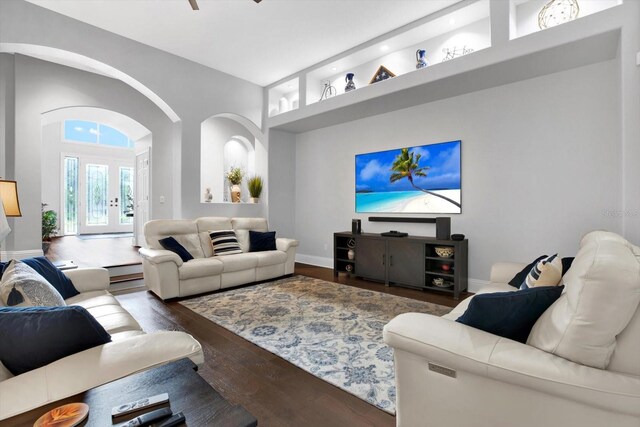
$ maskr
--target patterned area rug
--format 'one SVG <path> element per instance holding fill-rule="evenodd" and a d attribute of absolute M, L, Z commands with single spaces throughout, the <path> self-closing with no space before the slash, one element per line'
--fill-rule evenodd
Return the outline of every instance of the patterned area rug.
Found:
<path fill-rule="evenodd" d="M 382 327 L 398 314 L 409 312 L 421 312 L 440 316 L 450 312 L 450 308 L 439 305 L 353 287 L 302 276 L 295 276 L 290 278 L 204 296 L 180 302 L 184 306 L 259 346 L 279 356 L 314 375 L 390 413 L 395 414 L 395 381 L 392 349 L 383 344 Z"/>

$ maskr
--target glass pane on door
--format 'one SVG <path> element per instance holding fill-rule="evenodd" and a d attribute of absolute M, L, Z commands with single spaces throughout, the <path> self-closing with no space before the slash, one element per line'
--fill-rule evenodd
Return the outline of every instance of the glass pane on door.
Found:
<path fill-rule="evenodd" d="M 86 225 L 108 225 L 108 165 L 88 164 L 86 168 Z"/>
<path fill-rule="evenodd" d="M 119 214 L 120 224 L 133 224 L 133 216 L 127 216 L 127 214 L 133 214 L 134 209 L 133 188 L 133 175 L 134 171 L 133 168 L 127 167 L 120 167 L 120 179 L 119 183 L 120 191 L 120 203 Z"/>
<path fill-rule="evenodd" d="M 64 234 L 69 235 L 74 235 L 78 233 L 78 202 L 77 198 L 78 184 L 78 158 L 72 157 L 64 157 L 64 220 Z"/>

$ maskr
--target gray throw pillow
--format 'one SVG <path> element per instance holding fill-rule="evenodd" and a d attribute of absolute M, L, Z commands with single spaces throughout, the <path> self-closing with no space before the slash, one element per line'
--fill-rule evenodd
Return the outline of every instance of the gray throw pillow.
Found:
<path fill-rule="evenodd" d="M 66 304 L 59 292 L 45 279 L 27 264 L 13 259 L 7 266 L 0 282 L 0 299 L 2 303 L 8 306 L 20 307 L 41 306 L 65 306 Z"/>

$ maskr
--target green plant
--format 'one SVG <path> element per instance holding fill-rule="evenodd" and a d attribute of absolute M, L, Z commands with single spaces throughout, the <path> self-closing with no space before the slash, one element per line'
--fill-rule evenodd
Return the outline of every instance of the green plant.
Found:
<path fill-rule="evenodd" d="M 49 242 L 53 236 L 57 235 L 58 227 L 58 222 L 57 213 L 52 210 L 45 210 L 46 204 L 42 202 L 42 241 Z"/>
<path fill-rule="evenodd" d="M 233 185 L 240 185 L 244 176 L 244 173 L 240 167 L 231 167 L 229 171 L 225 175 L 227 180 Z"/>
<path fill-rule="evenodd" d="M 247 184 L 250 195 L 253 198 L 259 198 L 262 192 L 263 188 L 263 180 L 260 175 L 256 175 L 248 179 Z"/>

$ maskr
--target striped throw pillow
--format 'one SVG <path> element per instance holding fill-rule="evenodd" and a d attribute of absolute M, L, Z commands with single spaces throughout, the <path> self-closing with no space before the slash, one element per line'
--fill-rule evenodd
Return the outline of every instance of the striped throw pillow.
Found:
<path fill-rule="evenodd" d="M 556 286 L 560 284 L 562 277 L 563 268 L 561 259 L 555 254 L 539 261 L 531 270 L 527 276 L 520 289 L 526 289 L 535 287 L 552 286 Z"/>
<path fill-rule="evenodd" d="M 243 253 L 233 230 L 220 230 L 218 231 L 210 231 L 209 233 L 213 248 L 214 256 L 219 256 Z"/>

